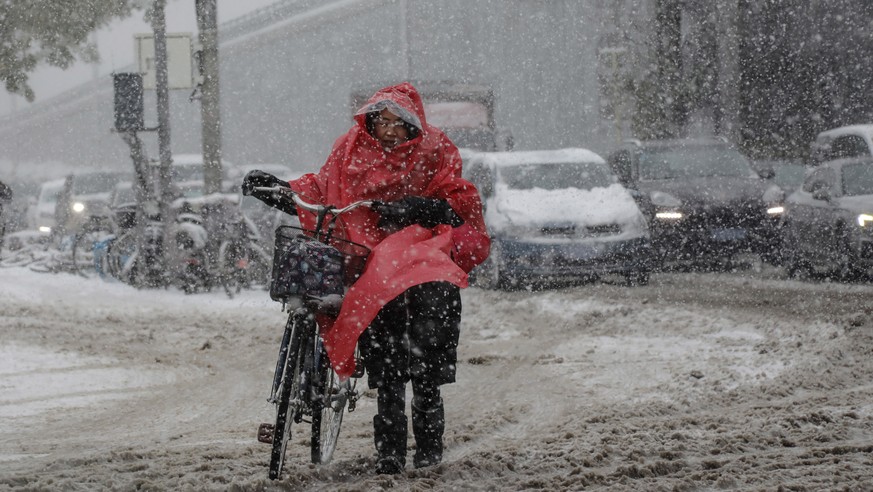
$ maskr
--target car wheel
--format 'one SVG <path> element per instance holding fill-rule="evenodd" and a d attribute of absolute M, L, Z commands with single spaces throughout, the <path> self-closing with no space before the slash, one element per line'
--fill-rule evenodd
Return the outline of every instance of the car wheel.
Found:
<path fill-rule="evenodd" d="M 844 225 L 841 225 L 839 236 L 840 240 L 839 261 L 837 274 L 840 280 L 847 281 L 854 281 L 861 277 L 861 273 L 857 267 L 854 258 L 853 249 L 851 245 L 851 238 Z"/>
<path fill-rule="evenodd" d="M 797 250 L 793 245 L 795 244 L 791 237 L 786 237 L 785 242 L 784 240 L 781 254 L 783 266 L 789 278 L 800 279 L 805 278 L 809 275 L 810 269 L 809 265 L 801 258 Z"/>
<path fill-rule="evenodd" d="M 626 284 L 631 287 L 638 286 L 644 286 L 648 285 L 650 277 L 650 272 L 647 270 L 633 270 L 635 271 L 630 271 L 625 274 Z"/>

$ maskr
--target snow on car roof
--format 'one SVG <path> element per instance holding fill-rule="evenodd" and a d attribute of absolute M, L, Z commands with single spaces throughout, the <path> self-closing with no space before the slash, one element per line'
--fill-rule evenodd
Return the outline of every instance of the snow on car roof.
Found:
<path fill-rule="evenodd" d="M 587 149 L 581 148 L 565 148 L 554 150 L 518 151 L 498 152 L 485 152 L 479 153 L 483 161 L 491 165 L 502 166 L 510 166 L 524 164 L 549 163 L 594 162 L 605 163 L 605 160 L 599 155 Z"/>
<path fill-rule="evenodd" d="M 853 134 L 864 134 L 868 136 L 873 136 L 873 124 L 857 124 L 855 125 L 849 125 L 835 128 L 821 132 L 818 134 L 817 138 L 833 138 L 844 135 Z"/>

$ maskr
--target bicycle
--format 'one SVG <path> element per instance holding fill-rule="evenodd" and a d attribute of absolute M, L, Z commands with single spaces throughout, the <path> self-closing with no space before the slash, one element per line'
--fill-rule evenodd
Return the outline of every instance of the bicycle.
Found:
<path fill-rule="evenodd" d="M 257 243 L 260 238 L 254 225 L 244 216 L 239 212 L 227 221 L 222 235 L 226 238 L 221 241 L 218 251 L 218 277 L 229 299 L 240 292 L 244 288 L 249 288 L 253 285 L 266 281 L 270 262 L 267 252 Z"/>
<path fill-rule="evenodd" d="M 276 405 L 275 424 L 263 423 L 258 428 L 258 440 L 272 445 L 268 478 L 279 479 L 284 464 L 287 445 L 291 437 L 291 425 L 306 422 L 310 423 L 310 459 L 315 464 L 330 462 L 336 446 L 345 409 L 353 413 L 358 396 L 356 381 L 363 374 L 357 373 L 342 381 L 331 367 L 316 320 L 316 315 L 334 315 L 339 311 L 344 291 L 360 276 L 370 250 L 365 246 L 335 237 L 334 231 L 337 219 L 344 213 L 362 206 L 371 206 L 373 202 L 359 201 L 342 208 L 310 204 L 288 188 L 266 188 L 255 189 L 289 195 L 298 207 L 317 213 L 318 218 L 315 230 L 308 230 L 293 226 L 280 226 L 276 231 L 270 295 L 273 300 L 281 302 L 289 314 L 281 341 L 269 401 Z"/>

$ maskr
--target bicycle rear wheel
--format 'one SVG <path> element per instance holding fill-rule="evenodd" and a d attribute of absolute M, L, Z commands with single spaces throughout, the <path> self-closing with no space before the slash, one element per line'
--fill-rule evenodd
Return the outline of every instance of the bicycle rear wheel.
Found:
<path fill-rule="evenodd" d="M 330 364 L 322 342 L 319 337 L 316 350 L 318 365 L 317 377 L 314 381 L 312 406 L 311 439 L 311 459 L 314 464 L 327 463 L 331 460 L 336 447 L 344 413 L 349 397 L 349 380 L 342 382 Z"/>
<path fill-rule="evenodd" d="M 299 317 L 292 313 L 289 317 L 287 328 L 291 330 L 288 349 L 284 361 L 280 361 L 284 368 L 277 393 L 277 413 L 276 420 L 273 430 L 272 447 L 269 472 L 269 479 L 274 480 L 279 479 L 284 464 L 286 448 L 291 438 L 291 424 L 299 420 L 301 385 L 302 380 L 301 376 L 302 368 L 305 358 L 305 348 L 304 337 L 307 330 L 305 325 L 309 323 L 306 317 Z"/>

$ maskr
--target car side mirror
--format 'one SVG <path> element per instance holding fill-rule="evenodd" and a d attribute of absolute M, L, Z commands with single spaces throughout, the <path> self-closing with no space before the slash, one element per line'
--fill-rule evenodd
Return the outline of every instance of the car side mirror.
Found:
<path fill-rule="evenodd" d="M 775 175 L 775 170 L 771 167 L 766 167 L 758 170 L 757 173 L 761 179 L 768 180 L 772 179 Z"/>
<path fill-rule="evenodd" d="M 830 193 L 828 188 L 822 187 L 815 189 L 812 193 L 812 197 L 817 200 L 830 201 Z"/>

